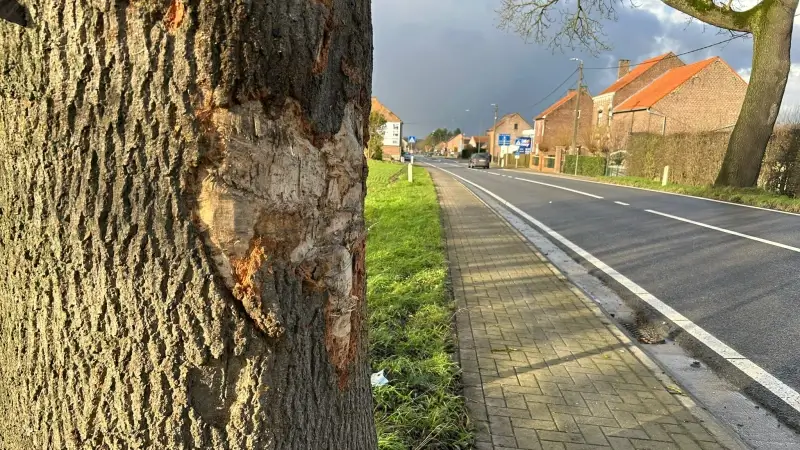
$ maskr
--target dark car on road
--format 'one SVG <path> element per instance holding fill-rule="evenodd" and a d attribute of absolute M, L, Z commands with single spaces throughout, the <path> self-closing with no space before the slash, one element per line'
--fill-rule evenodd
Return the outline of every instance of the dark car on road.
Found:
<path fill-rule="evenodd" d="M 471 155 L 469 159 L 468 166 L 470 168 L 479 168 L 479 167 L 488 169 L 490 165 L 490 157 L 488 153 L 476 153 Z"/>
<path fill-rule="evenodd" d="M 404 153 L 402 158 L 403 162 L 410 162 L 412 157 L 412 154 L 408 153 Z"/>

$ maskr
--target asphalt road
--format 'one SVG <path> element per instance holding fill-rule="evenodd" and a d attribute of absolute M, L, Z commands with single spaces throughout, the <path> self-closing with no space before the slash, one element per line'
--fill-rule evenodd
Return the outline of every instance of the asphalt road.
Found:
<path fill-rule="evenodd" d="M 470 170 L 463 164 L 438 160 L 425 160 L 487 189 L 549 227 L 631 280 L 793 389 L 800 391 L 800 243 L 800 216 L 698 199 L 513 170 Z"/>

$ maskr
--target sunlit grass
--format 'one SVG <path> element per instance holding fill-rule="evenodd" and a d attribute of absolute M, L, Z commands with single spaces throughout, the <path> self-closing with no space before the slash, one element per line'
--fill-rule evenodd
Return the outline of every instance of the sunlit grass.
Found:
<path fill-rule="evenodd" d="M 375 416 L 380 448 L 387 450 L 435 448 L 460 449 L 472 447 L 473 435 L 460 391 L 458 366 L 449 355 L 454 352 L 452 325 L 453 303 L 446 289 L 446 265 L 439 218 L 439 207 L 434 187 L 429 175 L 424 169 L 414 168 L 414 183 L 408 183 L 405 165 L 371 161 L 366 204 L 366 217 L 369 230 L 367 253 L 370 358 L 373 371 L 383 370 L 390 381 L 386 386 L 373 388 L 375 400 Z"/>

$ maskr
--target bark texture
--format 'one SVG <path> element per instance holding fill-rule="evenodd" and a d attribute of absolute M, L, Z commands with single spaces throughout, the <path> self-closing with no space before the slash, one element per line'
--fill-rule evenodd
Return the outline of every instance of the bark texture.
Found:
<path fill-rule="evenodd" d="M 794 15 L 798 5 L 798 0 L 765 0 L 749 14 L 748 28 L 753 34 L 753 56 L 751 77 L 739 117 L 730 138 L 721 169 L 715 183 L 717 185 L 740 187 L 756 186 L 767 145 L 779 113 L 791 65 L 790 52 Z"/>
<path fill-rule="evenodd" d="M 369 109 L 372 61 L 370 0 L 23 0 L 29 15 L 28 29 L 0 21 L 0 279 L 0 438 L 0 449 L 153 448 L 368 449 L 376 447 L 366 356 L 363 199 L 366 170 L 363 154 Z"/>

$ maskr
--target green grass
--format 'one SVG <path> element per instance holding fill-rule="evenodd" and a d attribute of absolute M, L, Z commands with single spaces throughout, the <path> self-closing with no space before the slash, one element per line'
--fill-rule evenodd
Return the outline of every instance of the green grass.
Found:
<path fill-rule="evenodd" d="M 366 218 L 369 229 L 367 252 L 370 357 L 373 373 L 383 369 L 390 382 L 387 386 L 373 388 L 375 403 L 375 417 L 380 449 L 458 449 L 471 448 L 473 435 L 460 392 L 459 367 L 450 355 L 455 351 L 451 324 L 454 308 L 446 289 L 446 266 L 437 197 L 429 174 L 422 168 L 414 168 L 414 182 L 408 184 L 405 165 L 370 161 L 366 205 Z"/>
<path fill-rule="evenodd" d="M 636 177 L 597 177 L 596 179 L 607 183 L 638 187 L 683 194 L 720 200 L 736 203 L 791 212 L 800 212 L 800 199 L 776 194 L 757 188 L 740 188 L 707 186 L 699 186 L 675 184 L 664 186 L 658 181 Z"/>

